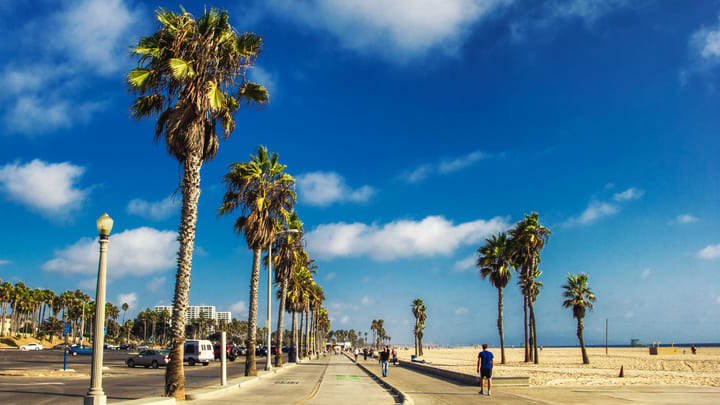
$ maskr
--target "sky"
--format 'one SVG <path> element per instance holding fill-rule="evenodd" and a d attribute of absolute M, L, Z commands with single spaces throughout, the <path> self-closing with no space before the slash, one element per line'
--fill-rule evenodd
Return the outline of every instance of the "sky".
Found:
<path fill-rule="evenodd" d="M 316 279 L 324 289 L 332 327 L 368 332 L 372 319 L 383 319 L 393 343 L 413 343 L 411 301 L 421 297 L 429 308 L 424 342 L 439 344 L 497 344 L 497 292 L 474 268 L 475 252 L 489 234 L 503 231 L 535 210 L 552 233 L 541 260 L 543 289 L 536 303 L 538 338 L 544 345 L 575 345 L 575 323 L 569 310 L 561 307 L 561 288 L 567 273 L 587 272 L 598 302 L 585 320 L 587 344 L 603 344 L 606 318 L 611 344 L 627 344 L 632 337 L 645 342 L 716 342 L 720 328 L 720 176 L 720 91 L 720 1 L 666 2 L 651 0 L 398 0 L 390 3 L 377 0 L 246 1 L 182 2 L 186 10 L 199 15 L 205 5 L 227 9 L 234 28 L 263 35 L 264 50 L 250 76 L 268 87 L 271 101 L 264 109 L 241 109 L 233 135 L 221 144 L 217 158 L 203 166 L 190 304 L 208 304 L 246 318 L 252 257 L 243 238 L 233 232 L 234 218 L 216 216 L 224 190 L 221 180 L 230 163 L 246 161 L 260 144 L 275 152 L 297 180 L 298 212 L 306 227 L 307 250 L 319 265 Z M 179 219 L 181 166 L 153 138 L 153 120 L 133 121 L 127 112 L 132 100 L 123 78 L 136 65 L 127 48 L 158 26 L 153 14 L 159 5 L 178 11 L 178 3 L 123 0 L 34 1 L 0 3 L 1 36 L 0 46 L 0 279 L 58 291 L 81 288 L 93 296 L 97 269 L 96 218 L 106 212 L 116 221 L 109 242 L 108 299 L 118 305 L 128 301 L 131 313 L 172 300 Z M 505 292 L 505 341 L 518 346 L 522 338 L 522 299 L 513 280 Z M 259 325 L 264 327 L 266 275 L 262 273 Z"/>

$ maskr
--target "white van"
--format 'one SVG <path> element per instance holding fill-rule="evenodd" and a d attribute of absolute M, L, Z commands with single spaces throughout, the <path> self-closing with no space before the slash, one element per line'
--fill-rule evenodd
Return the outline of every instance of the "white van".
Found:
<path fill-rule="evenodd" d="M 208 365 L 210 361 L 214 361 L 214 355 L 212 343 L 208 340 L 186 340 L 184 347 L 184 362 L 187 362 L 190 366 L 194 366 L 197 363 L 201 363 L 204 365 Z"/>

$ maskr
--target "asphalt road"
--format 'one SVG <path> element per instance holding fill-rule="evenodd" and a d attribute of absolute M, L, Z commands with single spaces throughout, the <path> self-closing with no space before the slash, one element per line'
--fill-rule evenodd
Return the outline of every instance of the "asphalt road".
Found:
<path fill-rule="evenodd" d="M 68 367 L 87 375 L 83 376 L 14 376 L 0 375 L 0 404 L 6 405 L 17 404 L 81 404 L 84 396 L 89 388 L 89 379 L 91 356 L 68 356 Z M 121 351 L 104 351 L 104 366 L 103 388 L 108 396 L 108 402 L 152 396 L 161 396 L 163 392 L 165 371 L 163 367 L 156 369 L 140 367 L 130 368 L 125 365 L 125 361 L 131 352 Z M 63 352 L 58 350 L 45 350 L 37 352 L 22 352 L 14 351 L 0 351 L 0 374 L 6 370 L 53 370 L 63 367 Z M 219 362 L 212 362 L 209 366 L 196 365 L 192 367 L 185 365 L 186 385 L 188 389 L 197 388 L 219 382 Z M 228 378 L 244 376 L 244 357 L 240 357 L 233 362 L 228 362 Z M 259 370 L 265 368 L 265 358 L 261 357 L 256 363 Z"/>

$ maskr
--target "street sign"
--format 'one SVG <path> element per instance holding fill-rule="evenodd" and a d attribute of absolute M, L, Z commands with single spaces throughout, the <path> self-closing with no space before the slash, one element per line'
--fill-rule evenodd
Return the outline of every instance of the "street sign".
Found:
<path fill-rule="evenodd" d="M 64 335 L 69 335 L 70 333 L 70 325 L 69 323 L 65 323 L 64 328 Z"/>

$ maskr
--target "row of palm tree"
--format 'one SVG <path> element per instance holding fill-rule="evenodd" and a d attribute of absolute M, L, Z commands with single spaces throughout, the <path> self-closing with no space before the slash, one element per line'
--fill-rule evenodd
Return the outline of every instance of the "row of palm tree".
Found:
<path fill-rule="evenodd" d="M 498 318 L 497 322 L 501 351 L 501 363 L 506 364 L 503 323 L 503 291 L 512 277 L 512 268 L 519 277 L 518 284 L 523 297 L 523 318 L 525 362 L 540 363 L 537 349 L 538 341 L 534 305 L 544 284 L 539 279 L 543 272 L 539 269 L 541 252 L 544 248 L 551 233 L 549 229 L 539 223 L 538 213 L 531 213 L 513 227 L 508 233 L 502 232 L 486 239 L 486 243 L 477 250 L 478 258 L 476 263 L 483 279 L 487 279 L 498 290 Z M 573 308 L 573 315 L 578 321 L 578 332 L 584 363 L 589 364 L 582 337 L 582 319 L 585 314 L 585 308 L 592 309 L 592 302 L 596 299 L 587 285 L 588 276 L 580 272 L 577 276 L 569 275 L 567 280 L 564 306 Z"/>
<path fill-rule="evenodd" d="M 131 114 L 136 119 L 156 117 L 155 140 L 163 140 L 169 153 L 179 161 L 183 169 L 181 184 L 182 196 L 181 221 L 178 236 L 179 246 L 173 307 L 170 363 L 166 370 L 165 395 L 181 400 L 185 397 L 185 380 L 182 360 L 197 216 L 197 207 L 200 194 L 200 171 L 202 164 L 213 159 L 219 150 L 219 138 L 227 139 L 236 127 L 235 115 L 241 105 L 262 106 L 268 102 L 269 95 L 266 87 L 248 80 L 248 75 L 263 49 L 262 37 L 252 33 L 241 33 L 230 25 L 226 10 L 207 9 L 197 18 L 181 8 L 179 13 L 159 8 L 157 12 L 158 27 L 152 35 L 140 39 L 132 52 L 138 57 L 138 66 L 128 73 L 127 80 L 131 90 L 137 97 L 131 107 Z M 303 348 L 303 354 L 319 351 L 319 335 L 329 329 L 329 319 L 322 305 L 324 295 L 321 288 L 312 280 L 313 262 L 300 248 L 301 234 L 277 239 L 281 230 L 300 229 L 302 225 L 292 213 L 295 202 L 294 179 L 284 171 L 286 167 L 278 162 L 278 156 L 261 146 L 249 162 L 232 164 L 223 179 L 226 189 L 218 216 L 240 213 L 234 224 L 235 231 L 243 236 L 253 255 L 250 283 L 246 368 L 246 375 L 256 375 L 255 354 L 258 302 L 258 285 L 263 251 L 272 245 L 279 254 L 273 260 L 276 270 L 274 283 L 279 286 L 281 296 L 277 338 L 281 340 L 285 311 L 293 313 L 294 344 Z M 306 329 L 300 338 L 295 330 L 298 312 Z M 275 360 L 276 364 L 282 363 L 280 354 Z"/>
<path fill-rule="evenodd" d="M 370 329 L 373 335 L 373 344 L 375 348 L 379 348 L 392 339 L 387 333 L 384 327 L 384 319 L 373 319 L 371 323 Z"/>

